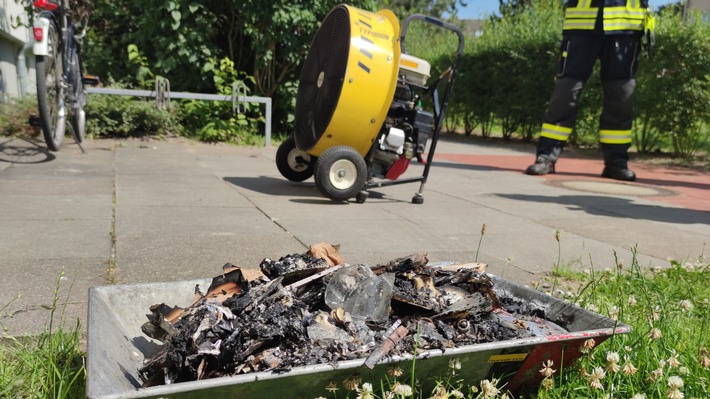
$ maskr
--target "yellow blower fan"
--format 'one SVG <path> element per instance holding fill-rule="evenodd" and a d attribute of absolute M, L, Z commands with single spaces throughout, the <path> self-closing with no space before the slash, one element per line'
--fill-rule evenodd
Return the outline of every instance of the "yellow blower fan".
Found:
<path fill-rule="evenodd" d="M 325 196 L 335 201 L 345 201 L 354 197 L 361 203 L 368 197 L 367 188 L 418 181 L 423 185 L 413 199 L 415 203 L 423 202 L 422 192 L 440 128 L 456 72 L 456 66 L 463 50 L 463 35 L 458 28 L 429 17 L 415 14 L 406 20 L 401 32 L 396 16 L 389 10 L 371 12 L 339 4 L 329 12 L 315 36 L 301 71 L 297 96 L 294 133 L 280 145 L 276 155 L 276 163 L 281 175 L 292 181 L 303 181 L 313 176 L 318 190 Z M 437 79 L 435 85 L 426 87 L 431 65 L 425 61 L 404 53 L 402 46 L 408 23 L 415 18 L 453 31 L 458 35 L 459 48 L 453 65 Z M 413 157 L 424 163 L 422 156 L 430 136 L 432 140 L 423 176 L 398 180 Z M 422 110 L 420 105 L 430 95 L 434 101 L 434 113 Z M 442 106 L 439 102 L 437 85 L 444 79 L 447 83 Z"/>

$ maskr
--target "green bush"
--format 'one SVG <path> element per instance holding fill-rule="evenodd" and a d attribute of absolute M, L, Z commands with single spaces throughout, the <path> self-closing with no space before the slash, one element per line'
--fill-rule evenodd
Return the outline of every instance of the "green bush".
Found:
<path fill-rule="evenodd" d="M 184 132 L 177 117 L 178 111 L 174 108 L 180 108 L 172 104 L 172 111 L 166 111 L 157 109 L 154 102 L 143 100 L 136 100 L 131 97 L 104 95 L 90 95 L 86 106 L 87 128 L 87 134 L 93 137 L 104 136 L 112 136 L 125 137 L 157 134 L 162 135 L 180 135 Z"/>
<path fill-rule="evenodd" d="M 504 18 L 490 20 L 483 26 L 484 34 L 473 43 L 466 47 L 466 56 L 462 65 L 455 101 L 462 104 L 454 109 L 464 113 L 463 119 L 471 120 L 471 113 L 485 136 L 490 135 L 490 130 L 496 120 L 501 123 L 503 138 L 509 138 L 518 133 L 524 140 L 530 141 L 538 130 L 553 86 L 554 62 L 561 32 L 562 9 L 558 1 L 550 0 L 534 0 L 526 10 Z"/>
<path fill-rule="evenodd" d="M 15 137 L 19 136 L 30 137 L 34 137 L 39 136 L 40 130 L 29 125 L 29 117 L 33 115 L 38 115 L 37 104 L 35 97 L 19 99 L 6 103 L 0 103 L 0 136 L 6 136 Z"/>
<path fill-rule="evenodd" d="M 669 142 L 674 155 L 688 158 L 694 155 L 707 144 L 710 134 L 706 125 L 710 123 L 710 24 L 697 12 L 691 12 L 684 22 L 679 14 L 675 14 L 670 10 L 659 15 L 656 33 L 657 38 L 654 57 L 641 65 L 639 76 L 639 90 L 637 94 L 637 127 L 636 143 L 639 148 L 646 151 L 652 151 L 665 142 Z"/>

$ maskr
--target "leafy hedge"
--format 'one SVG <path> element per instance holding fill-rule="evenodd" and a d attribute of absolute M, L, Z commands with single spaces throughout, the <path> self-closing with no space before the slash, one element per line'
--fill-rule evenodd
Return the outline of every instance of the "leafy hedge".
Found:
<path fill-rule="evenodd" d="M 556 0 L 532 0 L 532 6 L 519 13 L 500 19 L 493 19 L 484 24 L 484 35 L 467 44 L 464 58 L 461 64 L 452 104 L 449 110 L 449 125 L 454 121 L 468 133 L 476 126 L 483 136 L 489 136 L 493 127 L 498 125 L 504 138 L 518 136 L 529 142 L 537 135 L 553 86 L 557 51 L 561 37 L 563 9 Z M 655 53 L 652 58 L 641 56 L 635 100 L 636 105 L 635 142 L 638 151 L 671 150 L 675 155 L 689 156 L 702 149 L 708 140 L 710 119 L 710 25 L 697 13 L 691 13 L 685 22 L 680 16 L 669 10 L 657 16 Z M 584 90 L 575 130 L 570 139 L 571 144 L 594 145 L 598 142 L 598 123 L 602 97 L 597 64 L 595 70 Z"/>

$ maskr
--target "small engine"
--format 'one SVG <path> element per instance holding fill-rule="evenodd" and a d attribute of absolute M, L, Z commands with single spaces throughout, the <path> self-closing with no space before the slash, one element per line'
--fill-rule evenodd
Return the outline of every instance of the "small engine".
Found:
<path fill-rule="evenodd" d="M 401 54 L 399 73 L 395 94 L 379 136 L 378 145 L 373 146 L 371 177 L 385 178 L 391 180 L 396 180 L 407 168 L 411 159 L 416 157 L 418 161 L 422 162 L 422 155 L 425 151 L 427 142 L 434 128 L 434 117 L 433 113 L 422 110 L 419 95 L 414 92 L 413 87 L 423 88 L 430 74 L 430 63 L 407 54 Z"/>

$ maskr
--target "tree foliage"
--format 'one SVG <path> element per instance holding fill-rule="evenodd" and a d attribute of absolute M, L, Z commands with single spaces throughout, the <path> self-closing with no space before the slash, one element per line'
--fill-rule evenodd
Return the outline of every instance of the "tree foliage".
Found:
<path fill-rule="evenodd" d="M 554 77 L 554 61 L 561 30 L 561 8 L 557 0 L 534 0 L 527 11 L 499 19 L 490 19 L 484 26 L 484 34 L 467 48 L 455 94 L 458 111 L 464 113 L 463 119 L 470 125 L 479 125 L 484 136 L 489 135 L 495 118 L 501 124 L 504 138 L 509 138 L 516 132 L 521 134 L 525 140 L 530 140 L 539 124 L 551 91 Z"/>
<path fill-rule="evenodd" d="M 274 102 L 274 131 L 290 132 L 301 63 L 305 60 L 315 33 L 327 14 L 341 0 L 295 0 L 276 2 L 257 0 L 196 0 L 83 0 L 78 8 L 81 12 L 92 11 L 88 42 L 84 49 L 89 72 L 98 74 L 107 82 L 117 81 L 130 87 L 150 85 L 154 75 L 168 77 L 173 91 L 225 92 L 236 79 L 245 82 L 251 94 L 271 97 Z M 485 21 L 482 37 L 468 37 L 448 113 L 447 128 L 463 127 L 468 134 L 476 127 L 487 137 L 495 126 L 501 126 L 504 137 L 518 136 L 531 141 L 537 132 L 553 87 L 554 69 L 562 27 L 563 6 L 559 0 L 500 0 L 500 16 Z M 710 58 L 710 34 L 707 22 L 690 13 L 683 22 L 679 6 L 669 7 L 658 18 L 656 54 L 652 59 L 641 59 L 635 100 L 637 113 L 635 127 L 637 148 L 642 151 L 653 151 L 664 145 L 672 146 L 678 155 L 695 152 L 703 143 L 710 117 Z M 448 31 L 412 23 L 405 42 L 407 52 L 431 62 L 433 77 L 451 64 L 457 41 Z M 441 18 L 455 17 L 456 9 L 464 0 L 356 0 L 348 3 L 365 10 L 392 9 L 401 21 L 412 14 L 419 13 Z M 598 139 L 598 122 L 601 99 L 597 67 L 584 91 L 572 142 L 595 144 Z M 194 106 L 206 115 L 209 111 Z M 234 123 L 241 126 L 243 121 L 235 119 Z M 215 132 L 224 130 L 218 125 Z"/>
<path fill-rule="evenodd" d="M 458 5 L 465 6 L 470 0 L 377 0 L 377 9 L 386 8 L 392 10 L 401 20 L 415 13 L 441 18 L 445 15 L 451 16 L 456 14 Z"/>

